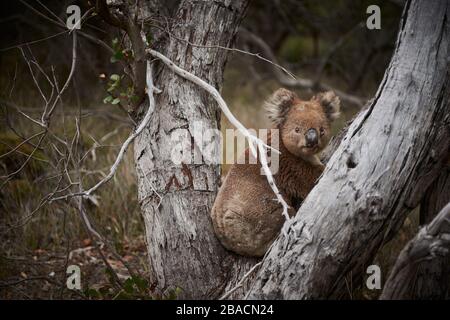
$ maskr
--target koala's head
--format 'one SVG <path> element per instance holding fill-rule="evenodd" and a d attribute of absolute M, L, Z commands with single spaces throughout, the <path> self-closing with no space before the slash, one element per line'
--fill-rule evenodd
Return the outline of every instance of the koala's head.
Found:
<path fill-rule="evenodd" d="M 321 93 L 315 96 L 309 101 L 301 101 L 296 94 L 286 89 L 279 89 L 266 101 L 265 106 L 269 117 L 273 123 L 280 131 L 280 135 L 283 143 L 289 152 L 297 156 L 306 157 L 316 154 L 326 147 L 331 137 L 330 126 L 331 122 L 339 116 L 340 104 L 339 97 L 334 92 L 330 91 Z"/>

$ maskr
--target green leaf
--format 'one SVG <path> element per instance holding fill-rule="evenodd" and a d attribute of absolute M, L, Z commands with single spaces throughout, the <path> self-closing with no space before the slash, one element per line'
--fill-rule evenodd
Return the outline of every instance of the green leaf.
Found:
<path fill-rule="evenodd" d="M 148 289 L 148 281 L 145 279 L 138 277 L 136 277 L 135 281 L 136 285 L 140 291 L 144 291 Z"/>
<path fill-rule="evenodd" d="M 124 283 L 123 286 L 126 293 L 130 294 L 134 293 L 135 289 L 134 288 L 134 282 L 132 278 L 127 278 Z"/>
<path fill-rule="evenodd" d="M 113 63 L 114 63 L 123 59 L 124 57 L 124 55 L 122 51 L 119 51 L 115 52 L 113 56 L 112 56 L 110 60 L 112 64 Z"/>
<path fill-rule="evenodd" d="M 120 101 L 120 99 L 119 98 L 115 98 L 111 103 L 111 104 L 115 105 L 119 103 Z"/>
<path fill-rule="evenodd" d="M 110 79 L 114 81 L 118 81 L 120 80 L 120 76 L 117 74 L 112 74 L 110 77 Z"/>
<path fill-rule="evenodd" d="M 132 276 L 132 277 L 127 279 L 127 281 L 129 280 L 136 286 L 138 290 L 142 292 L 148 289 L 148 281 L 145 279 L 139 276 Z"/>
<path fill-rule="evenodd" d="M 105 104 L 110 103 L 113 101 L 113 97 L 110 95 L 109 95 L 103 99 L 103 103 Z"/>
<path fill-rule="evenodd" d="M 117 48 L 119 44 L 119 42 L 118 38 L 114 38 L 112 41 L 112 46 L 113 48 Z"/>
<path fill-rule="evenodd" d="M 99 292 L 96 290 L 92 288 L 90 288 L 84 291 L 85 294 L 88 298 L 99 299 L 101 296 L 100 292 Z"/>

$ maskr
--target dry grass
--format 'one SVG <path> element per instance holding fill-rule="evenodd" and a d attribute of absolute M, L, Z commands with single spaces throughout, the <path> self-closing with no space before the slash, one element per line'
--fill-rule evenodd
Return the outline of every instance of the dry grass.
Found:
<path fill-rule="evenodd" d="M 35 277 L 40 277 L 55 273 L 52 279 L 63 283 L 66 277 L 64 265 L 73 261 L 65 261 L 70 251 L 88 247 L 92 245 L 78 212 L 72 203 L 67 201 L 59 201 L 48 203 L 35 212 L 44 196 L 52 192 L 58 179 L 55 175 L 59 173 L 51 167 L 52 154 L 38 151 L 26 167 L 3 186 L 0 195 L 0 281 L 8 283 L 20 280 L 25 280 L 21 285 L 22 289 L 7 290 L 0 287 L 0 297 L 26 298 L 28 294 L 34 297 L 54 297 L 59 288 L 46 280 L 26 280 Z M 130 247 L 139 247 L 140 251 L 132 262 L 139 271 L 146 272 L 146 255 L 143 237 L 144 229 L 137 202 L 133 152 L 128 152 L 114 179 L 97 193 L 98 204 L 86 200 L 86 210 L 94 228 L 108 240 L 114 250 L 103 248 L 113 265 L 112 250 L 124 257 L 130 254 Z M 121 144 L 129 133 L 131 127 L 97 116 L 83 118 L 81 124 L 80 155 L 86 155 L 82 166 L 83 176 L 82 182 L 84 187 L 92 186 L 107 173 L 115 158 Z M 16 171 L 34 148 L 25 144 L 16 151 L 0 159 L 0 176 Z M 75 114 L 64 117 L 59 113 L 53 120 L 52 132 L 63 137 L 67 136 L 70 142 L 75 132 Z M 4 154 L 22 141 L 13 132 L 3 127 L 0 133 L 0 154 Z M 96 263 L 96 270 L 87 266 L 83 271 L 86 276 L 85 288 L 105 281 L 105 274 L 100 278 L 91 276 L 106 268 L 103 263 Z M 30 136 L 36 129 L 14 118 L 16 130 L 25 136 Z M 92 149 L 94 142 L 112 132 L 111 136 L 102 142 L 103 147 Z M 111 113 L 111 106 L 100 105 L 98 109 Z M 62 297 L 73 297 L 71 293 L 66 290 Z M 77 173 L 69 171 L 75 182 Z M 42 291 L 42 281 L 46 283 L 46 290 Z M 44 145 L 46 150 L 51 149 L 51 145 Z M 96 257 L 96 262 L 101 262 L 100 257 Z M 71 110 L 66 105 L 65 110 Z"/>

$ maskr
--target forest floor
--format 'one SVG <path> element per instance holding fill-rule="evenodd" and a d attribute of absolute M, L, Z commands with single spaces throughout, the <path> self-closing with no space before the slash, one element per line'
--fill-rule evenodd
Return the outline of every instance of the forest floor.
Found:
<path fill-rule="evenodd" d="M 140 271 L 133 283 L 134 284 L 149 277 L 145 267 L 147 263 L 147 253 L 143 235 L 123 244 L 124 256 L 118 256 L 103 247 L 97 248 L 90 239 L 85 239 L 74 245 L 75 249 L 68 251 L 63 248 L 56 250 L 35 249 L 22 256 L 12 254 L 7 257 L 0 257 L 1 278 L 0 289 L 0 299 L 108 299 L 145 298 L 145 294 L 148 293 L 147 298 L 151 296 L 149 284 L 144 282 L 141 290 L 136 287 L 130 290 L 118 286 L 108 270 L 107 264 L 110 266 L 123 284 L 128 279 L 132 279 L 131 273 Z M 69 290 L 66 282 L 68 278 L 67 270 L 69 265 L 78 265 L 82 271 L 81 276 L 81 290 Z M 98 250 L 102 249 L 102 255 Z"/>
<path fill-rule="evenodd" d="M 55 250 L 37 249 L 26 252 L 19 256 L 5 249 L 7 242 L 3 242 L 0 251 L 8 256 L 0 256 L 0 299 L 123 299 L 176 298 L 176 292 L 167 292 L 163 295 L 154 293 L 152 284 L 147 283 L 150 275 L 147 268 L 148 262 L 147 250 L 144 236 L 139 236 L 123 243 L 122 255 L 115 254 L 105 246 L 96 247 L 89 238 L 72 244 L 70 251 L 62 247 Z M 416 232 L 417 228 L 417 212 L 408 217 L 398 235 L 385 246 L 376 257 L 374 263 L 380 265 L 382 272 L 386 275 L 395 262 L 398 253 Z M 364 286 L 353 287 L 351 279 L 348 279 L 348 299 L 376 299 L 381 292 L 368 290 Z M 82 271 L 81 276 L 81 290 L 69 290 L 66 282 L 68 278 L 67 269 L 71 265 L 78 265 Z M 112 268 L 122 284 L 118 285 L 109 272 L 108 267 Z"/>

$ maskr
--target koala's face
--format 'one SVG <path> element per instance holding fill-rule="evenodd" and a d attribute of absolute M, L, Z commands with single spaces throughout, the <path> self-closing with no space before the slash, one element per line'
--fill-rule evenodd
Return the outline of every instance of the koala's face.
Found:
<path fill-rule="evenodd" d="M 335 93 L 331 91 L 320 93 L 308 101 L 301 101 L 296 94 L 286 89 L 279 89 L 266 101 L 265 106 L 269 117 L 275 126 L 280 129 L 281 139 L 288 151 L 297 156 L 302 157 L 314 155 L 324 149 L 331 137 L 330 128 L 330 123 L 339 116 L 340 104 L 339 98 Z"/>
<path fill-rule="evenodd" d="M 315 154 L 323 150 L 328 143 L 331 137 L 330 130 L 330 123 L 321 105 L 315 101 L 298 101 L 297 103 L 293 104 L 287 113 L 284 120 L 280 126 L 281 139 L 288 151 L 297 156 L 307 156 Z"/>

